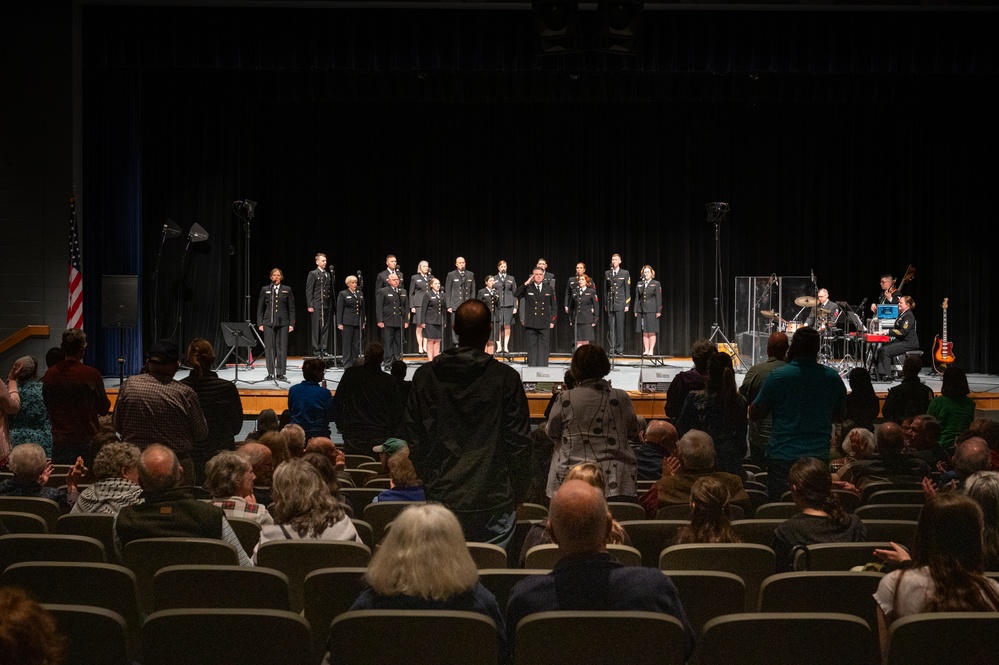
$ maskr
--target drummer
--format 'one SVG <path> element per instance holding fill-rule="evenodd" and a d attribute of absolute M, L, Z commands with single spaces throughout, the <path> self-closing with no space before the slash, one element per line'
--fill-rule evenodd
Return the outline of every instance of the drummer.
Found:
<path fill-rule="evenodd" d="M 834 302 L 830 300 L 828 290 L 824 288 L 819 290 L 817 294 L 818 298 L 817 305 L 812 309 L 812 313 L 807 319 L 804 325 L 810 327 L 816 327 L 821 332 L 834 327 L 840 314 L 840 307 Z"/>

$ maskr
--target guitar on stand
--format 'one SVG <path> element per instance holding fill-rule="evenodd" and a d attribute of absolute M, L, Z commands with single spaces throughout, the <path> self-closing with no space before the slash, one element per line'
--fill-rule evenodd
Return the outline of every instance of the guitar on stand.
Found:
<path fill-rule="evenodd" d="M 953 354 L 953 343 L 948 341 L 947 322 L 948 298 L 944 298 L 942 305 L 943 314 L 942 335 L 935 336 L 933 347 L 933 365 L 934 371 L 938 374 L 943 374 L 947 366 L 955 362 L 955 358 Z"/>

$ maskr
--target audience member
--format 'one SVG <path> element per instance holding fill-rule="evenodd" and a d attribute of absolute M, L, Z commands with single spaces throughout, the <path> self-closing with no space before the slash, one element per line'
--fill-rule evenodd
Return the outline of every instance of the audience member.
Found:
<path fill-rule="evenodd" d="M 0 663 L 12 665 L 59 665 L 64 662 L 65 639 L 59 634 L 56 623 L 51 614 L 20 588 L 12 587 L 0 587 Z"/>
<path fill-rule="evenodd" d="M 659 508 L 669 505 L 690 503 L 692 486 L 701 477 L 712 477 L 720 482 L 728 489 L 731 503 L 738 505 L 747 513 L 749 509 L 749 498 L 741 478 L 733 474 L 715 469 L 716 454 L 712 438 L 706 433 L 692 428 L 679 441 L 677 448 L 678 458 L 667 458 L 662 467 L 662 477 L 656 485 Z"/>
<path fill-rule="evenodd" d="M 461 524 L 467 541 L 490 542 L 506 547 L 512 537 L 516 522 L 515 503 L 521 503 L 528 487 L 531 456 L 529 409 L 519 372 L 484 352 L 491 330 L 490 312 L 481 300 L 467 300 L 455 311 L 454 328 L 460 342 L 416 370 L 406 416 L 410 431 L 410 456 L 428 499 L 442 503 L 453 512 Z"/>
<path fill-rule="evenodd" d="M 386 463 L 390 478 L 390 488 L 372 498 L 372 503 L 383 501 L 425 501 L 426 498 L 422 483 L 417 476 L 415 469 L 410 459 L 408 446 L 404 445 L 388 456 Z"/>
<path fill-rule="evenodd" d="M 290 458 L 301 458 L 305 453 L 307 438 L 304 429 L 299 425 L 290 422 L 281 429 L 281 433 L 285 438 Z"/>
<path fill-rule="evenodd" d="M 235 451 L 251 465 L 255 478 L 253 491 L 255 502 L 261 505 L 268 506 L 271 502 L 271 494 L 270 490 L 273 472 L 275 467 L 273 455 L 268 447 L 258 442 L 247 442 Z"/>
<path fill-rule="evenodd" d="M 190 373 L 180 382 L 194 391 L 206 420 L 208 436 L 194 442 L 191 454 L 196 484 L 203 484 L 205 477 L 205 465 L 217 452 L 234 449 L 235 436 L 240 433 L 243 423 L 243 409 L 238 390 L 233 382 L 219 378 L 212 369 L 216 359 L 213 347 L 207 339 L 196 338 L 190 342 L 187 351 L 187 360 L 191 367 Z"/>
<path fill-rule="evenodd" d="M 57 346 L 58 347 L 51 347 L 46 353 L 46 369 L 50 368 L 56 364 L 66 359 L 66 352 L 61 347 Z"/>
<path fill-rule="evenodd" d="M 957 493 L 945 493 L 929 498 L 920 514 L 911 556 L 911 566 L 891 572 L 882 579 L 874 596 L 878 606 L 878 625 L 883 653 L 887 652 L 889 637 L 888 626 L 897 619 L 912 615 L 933 612 L 976 611 L 999 612 L 999 582 L 985 577 L 982 537 L 983 519 L 981 508 L 974 500 Z M 874 550 L 879 557 L 892 562 L 908 561 L 910 557 L 901 546 L 892 543 L 892 550 Z M 971 662 L 990 662 L 995 660 L 995 645 L 983 643 L 982 658 Z"/>
<path fill-rule="evenodd" d="M 981 437 L 986 441 L 990 451 L 992 470 L 999 471 L 999 422 L 983 417 L 974 419 L 968 431 L 972 435 Z"/>
<path fill-rule="evenodd" d="M 29 442 L 41 444 L 47 455 L 51 457 L 52 447 L 51 425 L 42 392 L 42 384 L 37 377 L 37 362 L 33 356 L 24 356 L 15 363 L 15 367 L 20 363 L 20 370 L 15 372 L 13 366 L 6 385 L 9 390 L 11 375 L 16 381 L 16 389 L 20 399 L 20 408 L 15 414 L 9 414 L 10 440 L 12 445 Z M 0 396 L 0 402 L 6 401 Z M 0 457 L 5 456 L 0 451 Z M 0 389 L 1 396 L 4 389 Z"/>
<path fill-rule="evenodd" d="M 258 442 L 264 433 L 280 431 L 281 428 L 280 419 L 275 410 L 269 408 L 263 410 L 259 413 L 257 418 L 256 429 L 245 437 L 245 441 Z"/>
<path fill-rule="evenodd" d="M 208 461 L 205 469 L 206 475 L 205 486 L 212 498 L 212 504 L 222 509 L 227 519 L 238 518 L 251 520 L 262 526 L 274 523 L 265 506 L 256 503 L 253 491 L 255 476 L 251 465 L 243 456 L 231 451 L 221 451 Z"/>
<path fill-rule="evenodd" d="M 495 598 L 479 581 L 478 571 L 466 545 L 465 537 L 458 521 L 445 507 L 435 504 L 421 504 L 408 507 L 397 517 L 372 558 L 365 575 L 369 588 L 362 592 L 350 610 L 443 610 L 476 612 L 492 619 L 496 623 L 499 661 L 508 663 L 504 619 Z"/>
<path fill-rule="evenodd" d="M 638 480 L 659 480 L 662 476 L 663 459 L 676 454 L 678 435 L 676 428 L 666 420 L 653 420 L 648 426 L 644 434 L 640 436 L 641 444 L 633 447 L 636 458 Z"/>
<path fill-rule="evenodd" d="M 784 366 L 789 344 L 788 336 L 782 332 L 775 332 L 770 334 L 767 344 L 767 360 L 750 367 L 739 388 L 741 394 L 750 404 L 754 401 L 767 377 L 774 370 Z M 764 418 L 750 421 L 748 425 L 748 436 L 751 461 L 762 469 L 766 470 L 766 451 L 772 429 L 771 415 Z"/>
<path fill-rule="evenodd" d="M 839 542 L 861 542 L 867 539 L 866 528 L 856 515 L 846 513 L 832 493 L 832 478 L 825 463 L 815 458 L 805 457 L 796 461 L 790 470 L 789 477 L 791 496 L 800 512 L 783 523 L 775 529 L 772 547 L 776 556 L 776 570 L 781 573 L 792 569 L 795 548 L 816 543 Z"/>
<path fill-rule="evenodd" d="M 745 477 L 742 465 L 746 456 L 747 412 L 747 401 L 737 391 L 731 356 L 723 352 L 716 352 L 709 356 L 705 389 L 690 392 L 676 421 L 676 429 L 681 436 L 691 429 L 704 431 L 712 437 L 717 457 L 715 465 L 717 470 L 733 474 L 741 478 Z"/>
<path fill-rule="evenodd" d="M 340 485 L 353 487 L 355 485 L 351 476 L 346 470 L 346 457 L 342 449 L 336 446 L 330 438 L 326 437 L 314 437 L 307 442 L 305 454 L 314 453 L 321 454 L 328 458 L 331 464 L 335 469 L 337 480 Z"/>
<path fill-rule="evenodd" d="M 403 405 L 395 379 L 381 370 L 381 365 L 384 358 L 384 347 L 374 341 L 365 348 L 363 363 L 350 367 L 344 371 L 337 389 L 334 403 L 335 423 L 344 440 L 344 447 L 347 453 L 371 455 L 373 447 L 394 436 L 402 436 L 405 430 L 403 423 Z"/>
<path fill-rule="evenodd" d="M 180 486 L 185 474 L 174 451 L 154 443 L 141 453 L 139 464 L 139 484 L 142 488 L 144 502 L 124 507 L 116 514 L 114 524 L 114 541 L 116 550 L 120 558 L 127 543 L 140 539 L 166 537 L 210 538 L 223 540 L 234 548 L 240 565 L 252 565 L 244 550 L 221 509 L 196 498 L 191 489 Z"/>
<path fill-rule="evenodd" d="M 606 481 L 605 491 L 608 500 L 636 502 L 637 498 L 637 464 L 635 454 L 628 441 L 637 436 L 637 420 L 631 400 L 625 391 L 613 388 L 604 377 L 610 372 L 609 360 L 603 348 L 593 343 L 577 347 L 572 357 L 570 369 L 576 381 L 575 387 L 562 393 L 561 400 L 554 405 L 547 426 L 547 433 L 553 442 L 554 450 L 547 486 L 547 496 L 552 497 L 571 468 L 580 462 L 593 461 L 599 465 Z"/>
<path fill-rule="evenodd" d="M 254 562 L 260 545 L 271 541 L 294 540 L 361 541 L 360 536 L 341 505 L 334 499 L 316 469 L 304 460 L 291 460 L 278 466 L 274 471 L 272 488 L 273 500 L 269 510 L 275 523 L 262 528 L 258 545 L 254 550 Z"/>
<path fill-rule="evenodd" d="M 940 462 L 949 463 L 949 454 L 939 445 L 941 430 L 940 422 L 933 416 L 926 414 L 913 417 L 910 423 L 906 444 L 908 452 L 925 462 L 933 468 Z"/>
<path fill-rule="evenodd" d="M 969 397 L 970 389 L 965 371 L 952 365 L 946 369 L 943 376 L 940 394 L 931 401 L 927 411 L 929 415 L 933 416 L 940 422 L 941 430 L 939 445 L 943 450 L 949 450 L 954 447 L 956 436 L 968 428 L 973 420 L 975 412 L 975 402 Z"/>
<path fill-rule="evenodd" d="M 874 390 L 869 372 L 864 368 L 857 367 L 850 371 L 848 378 L 851 390 L 846 397 L 846 418 L 853 421 L 856 425 L 870 430 L 874 430 L 874 422 L 880 411 L 880 402 Z"/>
<path fill-rule="evenodd" d="M 991 572 L 999 572 L 999 472 L 991 471 L 980 471 L 971 475 L 965 483 L 965 494 L 978 503 L 983 513 L 983 537 L 984 569 Z"/>
<path fill-rule="evenodd" d="M 143 449 L 153 444 L 163 445 L 174 451 L 184 472 L 182 484 L 194 486 L 195 474 L 192 453 L 195 442 L 207 440 L 209 430 L 197 395 L 192 389 L 173 378 L 180 367 L 179 351 L 175 343 L 169 340 L 159 340 L 152 345 L 142 373 L 129 378 L 119 392 L 114 411 L 114 424 L 123 439 Z"/>
<path fill-rule="evenodd" d="M 51 457 L 54 464 L 74 464 L 79 456 L 89 465 L 92 461 L 91 441 L 99 430 L 98 417 L 109 414 L 110 404 L 100 371 L 81 363 L 87 347 L 86 336 L 82 329 L 70 328 L 63 333 L 61 347 L 66 355 L 65 359 L 49 367 L 42 379 L 43 398 L 51 421 L 53 442 Z"/>
<path fill-rule="evenodd" d="M 8 419 L 18 412 L 21 405 L 21 401 L 16 378 L 21 370 L 21 362 L 17 360 L 11 368 L 7 379 L 0 388 L 0 465 L 4 464 L 12 449 L 12 441 Z"/>
<path fill-rule="evenodd" d="M 412 382 L 406 380 L 407 373 L 408 369 L 406 363 L 400 359 L 393 360 L 390 370 L 391 376 L 396 380 L 401 402 L 404 407 L 407 403 L 410 390 L 412 386 Z"/>
<path fill-rule="evenodd" d="M 68 513 L 79 497 L 78 483 L 85 469 L 82 458 L 78 458 L 76 463 L 66 476 L 66 490 L 58 489 L 45 486 L 52 471 L 52 465 L 47 461 L 44 450 L 39 444 L 25 443 L 14 447 L 8 459 L 8 467 L 13 477 L 0 481 L 0 496 L 40 497 L 50 499 L 58 503 L 63 513 Z"/>
<path fill-rule="evenodd" d="M 279 430 L 265 432 L 258 441 L 258 443 L 268 448 L 271 452 L 274 468 L 278 466 L 282 463 L 291 459 L 291 456 L 286 437 Z"/>
<path fill-rule="evenodd" d="M 564 555 L 549 574 L 528 577 L 514 585 L 508 604 L 506 619 L 508 642 L 512 651 L 517 626 L 524 617 L 537 612 L 565 610 L 578 611 L 594 610 L 649 611 L 667 614 L 678 618 L 684 625 L 684 657 L 691 656 L 694 637 L 675 587 L 669 577 L 656 569 L 641 567 L 626 567 L 613 560 L 606 550 L 607 535 L 611 528 L 611 518 L 602 491 L 580 480 L 571 480 L 564 483 L 554 495 L 549 516 L 553 538 Z"/>
<path fill-rule="evenodd" d="M 546 432 L 546 424 L 543 420 L 537 427 L 532 429 L 529 436 L 531 444 L 530 482 L 524 498 L 525 503 L 532 503 L 547 506 L 549 499 L 546 493 L 546 489 L 553 451 L 553 445 Z"/>
<path fill-rule="evenodd" d="M 737 543 L 742 541 L 734 532 L 731 526 L 731 515 L 729 510 L 731 495 L 727 486 L 716 478 L 711 476 L 702 476 L 695 481 L 690 490 L 691 519 L 690 524 L 678 529 L 676 544 L 699 543 Z"/>
<path fill-rule="evenodd" d="M 315 469 L 328 489 L 330 494 L 345 512 L 349 518 L 354 519 L 353 507 L 349 500 L 341 491 L 342 478 L 339 473 L 343 473 L 329 456 L 318 452 L 311 452 L 305 454 L 301 459 Z"/>
<path fill-rule="evenodd" d="M 905 356 L 902 367 L 902 380 L 900 384 L 889 389 L 886 397 L 882 406 L 882 418 L 901 424 L 903 420 L 927 413 L 930 402 L 934 396 L 933 390 L 919 379 L 919 373 L 922 368 L 922 362 L 919 356 Z"/>
<path fill-rule="evenodd" d="M 977 437 L 966 435 L 967 439 L 959 436 L 953 459 L 950 460 L 951 470 L 941 474 L 938 480 L 939 488 L 945 490 L 963 490 L 966 480 L 976 472 L 988 470 L 991 463 L 990 451 L 984 439 Z M 935 488 L 928 478 L 923 480 L 924 493 L 928 496 L 935 493 Z M 941 467 L 945 466 L 941 463 Z"/>
<path fill-rule="evenodd" d="M 302 365 L 303 381 L 291 387 L 288 392 L 288 406 L 290 413 L 291 422 L 302 427 L 307 439 L 318 436 L 329 437 L 331 433 L 330 426 L 334 416 L 334 400 L 326 385 L 324 375 L 326 367 L 324 359 L 319 358 L 306 358 Z"/>
<path fill-rule="evenodd" d="M 717 346 L 709 340 L 705 339 L 696 340 L 691 349 L 691 353 L 694 367 L 681 373 L 674 377 L 667 390 L 667 399 L 664 409 L 667 419 L 675 423 L 681 412 L 688 394 L 693 391 L 704 389 L 707 378 L 707 364 L 711 355 L 717 351 Z"/>
<path fill-rule="evenodd" d="M 138 485 L 140 453 L 139 448 L 130 443 L 112 442 L 101 447 L 94 460 L 93 471 L 94 482 L 82 491 L 71 512 L 78 513 L 93 513 L 116 514 L 124 507 L 142 502 L 142 488 Z"/>
<path fill-rule="evenodd" d="M 830 436 L 833 422 L 842 420 L 845 413 L 845 390 L 842 380 L 836 371 L 817 363 L 820 340 L 818 332 L 811 328 L 800 328 L 795 334 L 788 355 L 788 363 L 770 373 L 750 408 L 750 417 L 756 421 L 772 414 L 772 431 L 767 450 L 768 462 L 768 493 L 771 501 L 779 501 L 788 487 L 788 472 L 795 461 L 803 457 L 813 457 L 823 460 L 828 460 Z"/>
<path fill-rule="evenodd" d="M 889 421 L 883 423 L 876 428 L 874 439 L 876 450 L 870 450 L 863 444 L 862 452 L 854 450 L 856 446 L 851 438 L 851 449 L 858 453 L 856 461 L 840 469 L 836 474 L 839 479 L 862 489 L 872 482 L 888 481 L 893 482 L 918 482 L 930 475 L 931 470 L 923 460 L 903 452 L 905 442 L 902 428 L 894 422 Z"/>

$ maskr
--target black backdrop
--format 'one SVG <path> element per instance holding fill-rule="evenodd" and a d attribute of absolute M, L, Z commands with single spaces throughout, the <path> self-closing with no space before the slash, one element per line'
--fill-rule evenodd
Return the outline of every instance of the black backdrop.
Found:
<path fill-rule="evenodd" d="M 647 11 L 639 57 L 590 54 L 541 58 L 535 55 L 530 11 L 493 9 L 171 8 L 84 5 L 84 227 L 87 274 L 140 272 L 145 326 L 128 338 L 134 364 L 157 324 L 161 336 L 176 330 L 178 307 L 183 313 L 182 339 L 205 335 L 221 346 L 220 321 L 241 318 L 242 226 L 230 207 L 235 198 L 259 201 L 251 239 L 251 310 L 272 266 L 281 267 L 298 297 L 298 325 L 290 352 L 308 352 L 304 283 L 315 251 L 326 251 L 339 279 L 363 269 L 369 291 L 386 253 L 395 253 L 408 276 L 423 258 L 443 277 L 460 253 L 480 279 L 503 257 L 520 280 L 542 255 L 559 278 L 559 296 L 578 259 L 597 275 L 617 251 L 633 274 L 646 262 L 655 268 L 667 300 L 659 344 L 661 352 L 684 356 L 693 340 L 708 333 L 713 319 L 714 228 L 705 221 L 704 202 L 729 201 L 733 209 L 722 230 L 723 328 L 732 336 L 732 289 L 736 275 L 815 274 L 836 300 L 875 297 L 879 273 L 918 267 L 912 287 L 924 350 L 940 327 L 940 300 L 950 297 L 950 332 L 960 364 L 971 371 L 999 371 L 989 343 L 994 328 L 990 197 L 996 181 L 994 105 L 984 101 L 996 84 L 995 12 Z M 163 219 L 204 226 L 211 239 L 186 249 L 183 238 L 164 244 L 157 312 L 152 312 L 152 276 Z M 117 336 L 92 345 L 100 369 L 115 372 Z M 96 283 L 88 289 L 87 316 L 99 316 Z M 557 350 L 569 349 L 569 325 L 560 321 Z"/>

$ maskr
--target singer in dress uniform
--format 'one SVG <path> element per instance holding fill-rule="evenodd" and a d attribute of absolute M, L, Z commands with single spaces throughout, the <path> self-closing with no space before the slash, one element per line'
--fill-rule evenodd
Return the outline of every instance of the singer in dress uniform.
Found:
<path fill-rule="evenodd" d="M 604 306 L 607 318 L 607 334 L 608 352 L 613 355 L 623 354 L 624 348 L 624 322 L 631 303 L 631 282 L 629 272 L 621 267 L 621 258 L 619 254 L 613 254 L 611 258 L 611 269 L 605 271 L 604 280 Z"/>
<path fill-rule="evenodd" d="M 430 282 L 433 278 L 428 262 L 424 260 L 419 262 L 417 273 L 411 276 L 409 290 L 409 300 L 411 316 L 413 321 L 419 354 L 427 353 L 423 335 L 422 305 L 426 294 L 430 287 Z"/>
<path fill-rule="evenodd" d="M 641 271 L 642 279 L 637 283 L 634 301 L 634 312 L 636 319 L 636 331 L 642 334 L 643 346 L 643 355 L 651 356 L 655 354 L 655 348 L 662 308 L 662 291 L 660 283 L 654 279 L 654 270 L 646 264 Z"/>
<path fill-rule="evenodd" d="M 258 329 L 264 333 L 266 364 L 268 374 L 266 380 L 287 380 L 286 369 L 288 346 L 288 334 L 294 330 L 295 320 L 295 303 L 291 288 L 281 284 L 283 272 L 275 267 L 270 274 L 271 283 L 261 289 L 258 301 L 257 323 Z"/>
<path fill-rule="evenodd" d="M 574 326 L 574 332 L 575 346 L 578 347 L 589 343 L 595 339 L 595 327 L 599 320 L 599 299 L 590 277 L 584 274 L 578 278 L 576 288 L 570 292 L 570 303 L 567 309 Z"/>
<path fill-rule="evenodd" d="M 555 290 L 551 282 L 546 281 L 544 269 L 539 266 L 533 270 L 532 276 L 526 283 L 519 286 L 514 296 L 523 301 L 521 312 L 521 321 L 525 328 L 527 343 L 528 366 L 548 367 L 551 330 L 554 326 L 558 310 Z"/>
<path fill-rule="evenodd" d="M 446 303 L 452 329 L 451 337 L 453 346 L 458 342 L 457 335 L 453 332 L 454 313 L 463 302 L 475 298 L 476 292 L 476 286 L 474 273 L 466 269 L 466 262 L 464 258 L 459 256 L 455 262 L 456 269 L 448 273 L 444 285 Z"/>
<path fill-rule="evenodd" d="M 402 271 L 397 269 L 397 260 L 395 256 L 390 254 L 386 256 L 386 269 L 377 274 L 375 282 L 375 294 L 387 285 L 387 279 L 389 275 L 397 275 L 401 284 L 403 280 Z"/>
<path fill-rule="evenodd" d="M 365 326 L 366 316 L 363 294 L 358 288 L 358 277 L 351 275 L 344 280 L 347 288 L 339 292 L 337 300 L 337 328 L 342 331 L 343 367 L 348 368 L 355 364 L 360 354 L 361 333 Z"/>
<path fill-rule="evenodd" d="M 444 295 L 441 289 L 440 280 L 435 277 L 430 281 L 430 288 L 426 294 L 421 308 L 422 312 L 422 319 L 423 335 L 426 345 L 428 360 L 432 361 L 440 353 L 446 309 Z"/>
<path fill-rule="evenodd" d="M 497 265 L 496 281 L 494 287 L 500 293 L 500 324 L 502 328 L 502 333 L 499 337 L 500 343 L 500 352 L 508 354 L 514 316 L 517 312 L 517 300 L 514 296 L 517 286 L 515 278 L 507 272 L 507 264 L 506 260 L 500 260 Z"/>
<path fill-rule="evenodd" d="M 890 342 L 882 347 L 878 352 L 877 370 L 879 379 L 886 380 L 890 378 L 892 365 L 896 357 L 905 355 L 906 351 L 914 351 L 920 348 L 919 342 L 916 330 L 916 321 L 913 310 L 916 303 L 911 296 L 904 295 L 898 298 L 899 315 L 889 334 Z"/>
<path fill-rule="evenodd" d="M 326 269 L 328 259 L 324 253 L 318 253 L 315 259 L 317 268 L 308 273 L 306 287 L 306 295 L 307 307 L 310 314 L 310 342 L 312 356 L 323 356 L 331 347 L 329 343 L 333 310 L 332 285 L 332 277 Z"/>
<path fill-rule="evenodd" d="M 500 294 L 495 288 L 495 277 L 489 274 L 486 278 L 486 286 L 477 292 L 477 298 L 485 303 L 490 312 L 490 316 L 492 324 L 492 331 L 490 339 L 486 345 L 485 352 L 491 355 L 495 354 L 497 344 L 497 340 L 500 336 Z"/>
<path fill-rule="evenodd" d="M 387 285 L 377 292 L 376 299 L 376 323 L 382 331 L 384 353 L 383 368 L 388 370 L 394 361 L 402 357 L 403 332 L 409 325 L 409 311 L 407 294 L 405 290 L 399 288 L 399 277 L 393 274 L 388 276 Z"/>

